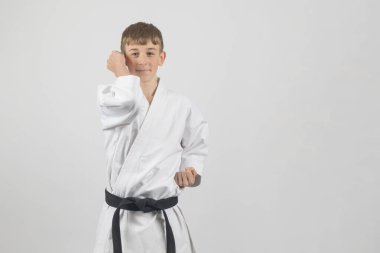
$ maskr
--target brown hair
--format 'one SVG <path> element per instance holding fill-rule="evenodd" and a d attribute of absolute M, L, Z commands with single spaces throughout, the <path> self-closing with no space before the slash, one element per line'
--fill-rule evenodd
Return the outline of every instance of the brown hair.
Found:
<path fill-rule="evenodd" d="M 121 51 L 124 55 L 125 53 L 125 45 L 136 44 L 141 45 L 145 45 L 147 44 L 149 40 L 155 45 L 159 44 L 160 48 L 160 52 L 162 52 L 164 47 L 162 35 L 159 29 L 152 24 L 150 24 L 142 22 L 138 22 L 129 26 L 123 31 L 121 39 Z"/>

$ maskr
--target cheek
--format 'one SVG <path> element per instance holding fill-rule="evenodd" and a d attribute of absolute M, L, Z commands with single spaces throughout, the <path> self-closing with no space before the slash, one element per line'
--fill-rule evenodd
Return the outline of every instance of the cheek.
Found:
<path fill-rule="evenodd" d="M 128 60 L 127 59 L 126 64 L 129 69 L 134 69 L 134 65 L 135 65 L 132 61 Z"/>
<path fill-rule="evenodd" d="M 127 64 L 126 64 L 129 70 L 129 71 L 133 70 L 133 66 L 129 63 L 127 61 Z"/>
<path fill-rule="evenodd" d="M 159 66 L 160 62 L 159 60 L 154 60 L 156 61 L 152 62 L 152 65 L 155 66 Z"/>

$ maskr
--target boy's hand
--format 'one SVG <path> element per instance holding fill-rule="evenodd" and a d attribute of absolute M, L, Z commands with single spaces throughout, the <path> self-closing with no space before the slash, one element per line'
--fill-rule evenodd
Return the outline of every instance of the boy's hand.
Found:
<path fill-rule="evenodd" d="M 116 77 L 129 75 L 129 70 L 126 64 L 126 60 L 124 56 L 121 52 L 117 51 L 112 51 L 107 61 L 107 69 L 114 73 L 114 74 Z"/>
<path fill-rule="evenodd" d="M 175 176 L 175 180 L 177 184 L 178 185 L 182 188 L 184 187 L 188 187 L 194 185 L 197 174 L 196 170 L 192 167 L 188 167 L 183 171 L 177 172 Z"/>

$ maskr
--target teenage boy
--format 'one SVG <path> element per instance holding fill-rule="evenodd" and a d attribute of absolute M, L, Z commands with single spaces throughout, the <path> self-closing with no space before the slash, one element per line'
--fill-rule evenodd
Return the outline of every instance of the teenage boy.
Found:
<path fill-rule="evenodd" d="M 97 230 L 97 237 L 94 253 L 165 253 L 194 253 L 195 251 L 186 221 L 178 204 L 178 197 L 185 187 L 199 186 L 208 150 L 208 125 L 197 107 L 187 98 L 166 88 L 164 80 L 157 76 L 158 67 L 163 65 L 166 55 L 161 32 L 152 24 L 138 22 L 127 27 L 121 37 L 121 52 L 113 51 L 109 57 L 106 67 L 117 77 L 113 84 L 102 84 L 98 86 L 97 102 L 101 116 L 102 129 L 105 135 L 105 145 L 107 160 L 107 185 L 105 191 L 106 199 L 101 212 Z"/>

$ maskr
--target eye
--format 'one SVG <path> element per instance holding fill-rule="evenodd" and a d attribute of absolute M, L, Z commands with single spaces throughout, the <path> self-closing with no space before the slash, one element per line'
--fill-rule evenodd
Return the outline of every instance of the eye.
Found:
<path fill-rule="evenodd" d="M 154 55 L 154 53 L 152 52 L 148 52 L 149 57 L 150 56 Z"/>
<path fill-rule="evenodd" d="M 137 56 L 139 54 L 137 53 L 132 53 L 132 56 Z"/>

